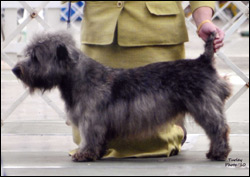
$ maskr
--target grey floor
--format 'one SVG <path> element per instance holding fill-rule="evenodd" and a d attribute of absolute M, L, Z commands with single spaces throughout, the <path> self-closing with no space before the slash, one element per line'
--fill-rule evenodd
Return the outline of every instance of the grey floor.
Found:
<path fill-rule="evenodd" d="M 206 159 L 205 154 L 208 149 L 209 142 L 202 129 L 195 124 L 190 117 L 187 119 L 186 124 L 188 131 L 188 138 L 182 149 L 181 153 L 177 156 L 166 158 L 140 158 L 118 159 L 106 159 L 95 162 L 87 163 L 73 163 L 67 153 L 76 147 L 72 141 L 71 130 L 50 106 L 49 107 L 39 95 L 28 96 L 23 102 L 7 119 L 1 129 L 1 156 L 6 174 L 15 176 L 40 175 L 44 176 L 47 175 L 105 175 L 109 176 L 116 175 L 150 175 L 154 176 L 163 175 L 183 175 L 234 176 L 249 175 L 249 90 L 242 95 L 242 96 L 226 113 L 228 122 L 231 128 L 230 143 L 233 149 L 226 162 L 213 162 Z M 22 94 L 24 90 L 22 85 L 11 73 L 8 66 L 2 63 L 1 74 L 1 113 L 5 113 L 18 96 Z M 242 38 L 236 33 L 232 41 L 227 41 L 225 46 L 224 51 L 249 77 L 249 38 Z M 235 93 L 245 84 L 235 74 L 218 59 L 217 64 L 220 74 L 229 74 Z M 193 39 L 191 33 L 191 40 L 187 45 L 187 56 L 197 56 L 202 52 L 203 48 L 201 43 L 197 38 Z M 64 106 L 60 98 L 58 91 L 53 91 L 47 95 L 63 110 Z"/>

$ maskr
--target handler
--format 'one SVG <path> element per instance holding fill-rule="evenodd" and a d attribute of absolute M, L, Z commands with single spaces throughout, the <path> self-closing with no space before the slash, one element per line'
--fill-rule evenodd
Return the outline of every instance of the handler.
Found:
<path fill-rule="evenodd" d="M 188 42 L 188 36 L 185 24 L 185 19 L 184 12 L 180 1 L 95 1 L 86 1 L 84 12 L 84 18 L 82 22 L 82 32 L 81 36 L 82 50 L 86 55 L 107 66 L 118 68 L 130 68 L 137 67 L 156 62 L 167 61 L 172 61 L 185 58 L 184 42 Z M 158 131 L 158 135 L 150 137 L 141 136 L 125 140 L 120 138 L 108 143 L 108 151 L 104 157 L 112 157 L 116 158 L 135 157 L 169 156 L 178 154 L 186 138 L 186 132 L 182 121 L 171 124 L 165 125 Z M 191 1 L 190 4 L 194 19 L 198 29 L 197 33 L 204 41 L 212 31 L 217 31 L 217 38 L 214 43 L 214 47 L 215 51 L 223 46 L 224 33 L 210 21 L 213 15 L 214 1 Z M 79 144 L 81 140 L 77 128 L 73 127 L 73 138 L 75 143 Z M 74 154 L 75 150 L 70 153 Z"/>

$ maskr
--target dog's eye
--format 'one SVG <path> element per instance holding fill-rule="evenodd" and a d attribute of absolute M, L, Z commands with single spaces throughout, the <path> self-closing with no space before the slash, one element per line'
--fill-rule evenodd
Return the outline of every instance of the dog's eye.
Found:
<path fill-rule="evenodd" d="M 39 62 L 36 56 L 33 56 L 32 59 L 33 62 L 38 63 L 39 63 Z"/>

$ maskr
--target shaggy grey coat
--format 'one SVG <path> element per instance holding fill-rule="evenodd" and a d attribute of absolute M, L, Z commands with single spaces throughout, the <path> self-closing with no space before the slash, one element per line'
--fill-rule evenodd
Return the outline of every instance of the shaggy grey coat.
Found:
<path fill-rule="evenodd" d="M 82 141 L 78 152 L 72 157 L 74 161 L 89 161 L 100 159 L 105 152 L 107 141 L 117 137 L 123 137 L 123 138 L 145 134 L 154 134 L 157 128 L 163 124 L 172 121 L 179 114 L 191 114 L 196 122 L 203 128 L 211 141 L 210 149 L 206 157 L 212 160 L 226 160 L 230 150 L 228 139 L 229 128 L 226 122 L 224 111 L 224 104 L 231 92 L 228 83 L 218 75 L 213 65 L 213 41 L 215 37 L 215 33 L 211 34 L 205 45 L 205 52 L 198 59 L 188 59 L 169 62 L 163 62 L 151 64 L 142 67 L 131 69 L 115 69 L 104 66 L 88 57 L 75 47 L 75 43 L 70 35 L 64 32 L 37 35 L 27 47 L 25 51 L 26 59 L 18 63 L 13 70 L 14 74 L 28 86 L 31 92 L 37 89 L 44 91 L 58 87 L 65 102 L 68 118 L 73 124 L 79 128 Z"/>

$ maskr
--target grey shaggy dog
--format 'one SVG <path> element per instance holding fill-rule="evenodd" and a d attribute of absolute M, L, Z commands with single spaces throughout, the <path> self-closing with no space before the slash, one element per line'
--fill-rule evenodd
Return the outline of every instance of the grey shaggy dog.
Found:
<path fill-rule="evenodd" d="M 68 118 L 80 131 L 81 143 L 78 152 L 71 158 L 75 161 L 91 161 L 99 159 L 105 154 L 107 142 L 118 137 L 127 138 L 143 134 L 154 134 L 159 127 L 167 122 L 173 122 L 177 115 L 189 113 L 194 119 L 205 131 L 211 142 L 209 151 L 206 157 L 212 160 L 226 160 L 230 150 L 228 135 L 229 131 L 224 112 L 224 105 L 225 101 L 230 95 L 231 91 L 229 85 L 223 78 L 219 77 L 213 65 L 213 41 L 216 33 L 212 33 L 205 45 L 205 52 L 198 59 L 188 59 L 169 62 L 160 62 L 132 69 L 116 69 L 104 66 L 83 54 L 80 50 L 76 48 L 75 43 L 71 36 L 64 32 L 38 34 L 27 47 L 25 51 L 26 59 L 18 63 L 13 69 L 13 73 L 27 85 L 32 93 L 37 90 L 45 91 L 53 88 L 58 87 L 65 102 Z"/>

